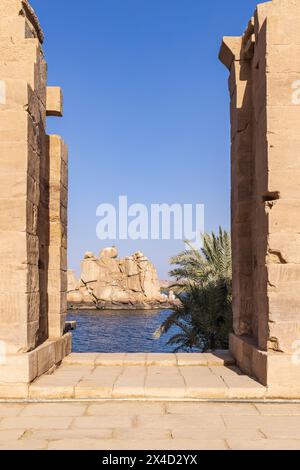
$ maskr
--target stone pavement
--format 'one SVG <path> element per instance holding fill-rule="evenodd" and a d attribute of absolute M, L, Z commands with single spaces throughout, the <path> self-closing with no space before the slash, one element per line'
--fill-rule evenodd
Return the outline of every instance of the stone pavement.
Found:
<path fill-rule="evenodd" d="M 0 450 L 76 450 L 188 450 L 293 449 L 300 450 L 300 404 L 292 403 L 224 403 L 152 401 L 126 401 L 126 400 L 79 402 L 73 401 L 67 402 L 33 403 L 0 403 Z"/>
<path fill-rule="evenodd" d="M 61 366 L 50 375 L 45 375 L 34 382 L 29 388 L 29 398 L 36 399 L 80 399 L 143 398 L 167 400 L 172 399 L 183 399 L 216 398 L 225 399 L 262 398 L 267 396 L 267 389 L 253 379 L 241 373 L 239 369 L 234 366 L 234 361 L 227 351 L 223 351 L 212 354 L 87 354 L 70 354 L 63 362 Z"/>
<path fill-rule="evenodd" d="M 37 449 L 135 450 L 284 449 L 300 449 L 300 402 L 268 400 L 268 390 L 253 379 L 241 373 L 227 351 L 221 351 L 211 354 L 72 354 L 65 358 L 61 366 L 33 382 L 29 387 L 26 399 L 0 401 L 0 449 Z"/>

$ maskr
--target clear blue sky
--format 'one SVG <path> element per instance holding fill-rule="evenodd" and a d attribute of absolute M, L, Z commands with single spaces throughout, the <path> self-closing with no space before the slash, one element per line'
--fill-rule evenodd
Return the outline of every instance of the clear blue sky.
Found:
<path fill-rule="evenodd" d="M 31 0 L 46 34 L 45 49 L 49 69 L 48 84 L 63 86 L 65 105 L 64 119 L 48 119 L 48 132 L 61 134 L 69 145 L 69 266 L 78 272 L 83 253 L 90 250 L 96 253 L 106 244 L 96 238 L 96 207 L 103 202 L 116 203 L 118 195 L 128 195 L 129 203 L 205 203 L 207 231 L 216 230 L 220 224 L 227 229 L 230 225 L 229 134 L 229 101 L 227 91 L 228 72 L 217 60 L 222 35 L 241 35 L 256 5 L 256 0 L 215 0 L 211 2 L 194 0 Z M 184 245 L 178 241 L 116 241 L 121 255 L 127 255 L 138 249 L 143 250 L 157 267 L 161 278 L 167 278 L 169 257 L 182 249 Z"/>

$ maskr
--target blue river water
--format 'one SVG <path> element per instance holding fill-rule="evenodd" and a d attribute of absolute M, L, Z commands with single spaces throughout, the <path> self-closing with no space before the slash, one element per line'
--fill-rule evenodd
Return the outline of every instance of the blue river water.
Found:
<path fill-rule="evenodd" d="M 174 346 L 167 345 L 168 339 L 179 331 L 174 326 L 167 335 L 163 335 L 160 339 L 154 339 L 154 333 L 164 320 L 171 312 L 167 310 L 157 311 L 104 311 L 89 311 L 71 312 L 68 316 L 68 320 L 77 320 L 77 328 L 73 333 L 73 352 L 110 352 L 114 353 L 123 352 L 133 353 L 138 352 L 160 353 L 173 352 Z"/>

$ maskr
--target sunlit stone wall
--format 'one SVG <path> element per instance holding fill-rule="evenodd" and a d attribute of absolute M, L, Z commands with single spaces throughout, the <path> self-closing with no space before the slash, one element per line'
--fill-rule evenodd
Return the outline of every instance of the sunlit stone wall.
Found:
<path fill-rule="evenodd" d="M 220 59 L 230 71 L 229 86 L 231 105 L 231 129 L 233 281 L 234 334 L 231 338 L 231 349 L 243 370 L 258 377 L 263 383 L 280 387 L 290 382 L 291 387 L 300 390 L 300 370 L 298 354 L 300 335 L 300 107 L 300 2 L 296 0 L 274 0 L 258 6 L 242 37 L 225 37 L 221 48 Z"/>
<path fill-rule="evenodd" d="M 34 12 L 26 0 L 0 0 L 0 289 L 0 395 L 8 396 L 9 382 L 20 384 L 14 393 L 22 395 L 24 388 L 21 384 L 26 384 L 58 363 L 70 351 L 71 335 L 64 335 L 66 308 L 67 270 L 66 248 L 67 238 L 67 149 L 60 136 L 46 136 L 46 115 L 62 116 L 62 99 L 60 87 L 47 87 L 47 67 L 42 49 L 43 33 Z"/>

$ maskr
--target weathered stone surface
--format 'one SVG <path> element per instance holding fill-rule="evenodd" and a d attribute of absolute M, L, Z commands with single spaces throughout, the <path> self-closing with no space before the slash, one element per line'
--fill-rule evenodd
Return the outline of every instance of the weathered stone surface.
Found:
<path fill-rule="evenodd" d="M 48 85 L 47 89 L 47 93 L 46 110 L 47 116 L 54 116 L 61 117 L 63 114 L 63 100 L 62 91 L 60 87 L 49 87 Z"/>
<path fill-rule="evenodd" d="M 118 257 L 118 251 L 116 247 L 107 247 L 109 248 L 105 248 L 99 252 L 99 258 L 112 258 L 114 259 Z"/>
<path fill-rule="evenodd" d="M 67 226 L 67 152 L 65 144 L 58 136 L 48 137 L 46 131 L 47 66 L 42 51 L 43 34 L 36 15 L 27 0 L 1 0 L 0 5 L 0 81 L 1 85 L 0 116 L 0 284 L 0 333 L 1 355 L 0 367 L 1 397 L 17 398 L 28 393 L 27 384 L 62 360 L 70 351 L 70 336 L 64 337 L 66 308 L 67 274 L 66 240 Z M 61 100 L 56 88 L 49 88 L 48 93 L 48 114 L 60 114 Z M 15 384 L 10 392 L 5 384 Z M 49 337 L 57 340 L 49 343 Z"/>
<path fill-rule="evenodd" d="M 238 38 L 224 38 L 219 58 L 230 71 L 229 88 L 231 101 L 232 221 L 233 261 L 233 300 L 234 334 L 231 338 L 231 350 L 243 371 L 257 377 L 263 384 L 272 386 L 275 396 L 287 383 L 291 383 L 291 394 L 295 395 L 300 385 L 300 376 L 292 362 L 292 352 L 300 333 L 300 300 L 299 241 L 300 221 L 299 214 L 300 184 L 299 121 L 300 117 L 299 82 L 300 13 L 299 4 L 296 0 L 275 0 L 259 5 L 243 36 Z"/>
<path fill-rule="evenodd" d="M 79 287 L 79 282 L 76 277 L 75 272 L 71 270 L 68 270 L 67 277 L 68 275 L 68 291 L 76 291 Z"/>
<path fill-rule="evenodd" d="M 96 259 L 88 258 L 87 258 L 83 260 L 82 264 L 81 279 L 84 284 L 87 284 L 93 282 L 97 282 L 97 281 L 99 277 L 99 265 Z"/>
<path fill-rule="evenodd" d="M 135 357 L 135 361 L 129 361 L 125 355 L 119 355 L 110 361 L 112 355 L 102 355 L 90 354 L 72 354 L 53 375 L 41 378 L 30 387 L 31 396 L 37 396 L 38 391 L 44 398 L 67 398 L 73 396 L 84 399 L 91 398 L 132 397 L 143 397 L 163 399 L 167 397 L 180 399 L 215 398 L 259 398 L 265 396 L 267 391 L 254 380 L 244 375 L 235 367 L 215 366 L 195 366 L 192 354 L 190 364 L 186 361 L 184 366 L 178 367 L 176 363 L 177 357 L 173 354 L 173 361 L 169 358 L 169 362 L 164 361 L 164 355 L 149 355 L 145 363 L 145 357 Z M 110 412 L 106 410 L 102 415 L 109 416 Z M 232 410 L 226 414 L 234 414 Z M 102 406 L 99 403 L 99 413 Z M 108 358 L 99 359 L 103 356 Z M 105 411 L 105 402 L 103 406 Z"/>
<path fill-rule="evenodd" d="M 71 308 L 86 307 L 118 309 L 127 308 L 160 308 L 164 306 L 169 306 L 171 302 L 176 302 L 174 296 L 169 300 L 167 296 L 160 294 L 160 285 L 155 268 L 151 262 L 145 257 L 143 253 L 138 252 L 131 256 L 121 259 L 117 258 L 118 252 L 115 247 L 102 249 L 99 258 L 95 257 L 93 253 L 87 252 L 82 263 L 80 280 L 76 280 L 73 273 L 69 273 L 68 294 L 68 301 Z"/>
<path fill-rule="evenodd" d="M 299 405 L 295 403 L 288 404 L 278 403 L 269 404 L 257 403 L 207 403 L 180 401 L 175 402 L 168 399 L 160 402 L 117 400 L 79 403 L 9 404 L 2 404 L 0 408 L 0 417 L 5 419 L 0 425 L 0 449 L 27 450 L 39 449 L 82 450 L 126 450 L 130 449 L 153 450 L 208 450 L 213 449 L 268 450 L 299 449 Z M 14 418 L 16 422 L 16 429 L 12 429 Z"/>

